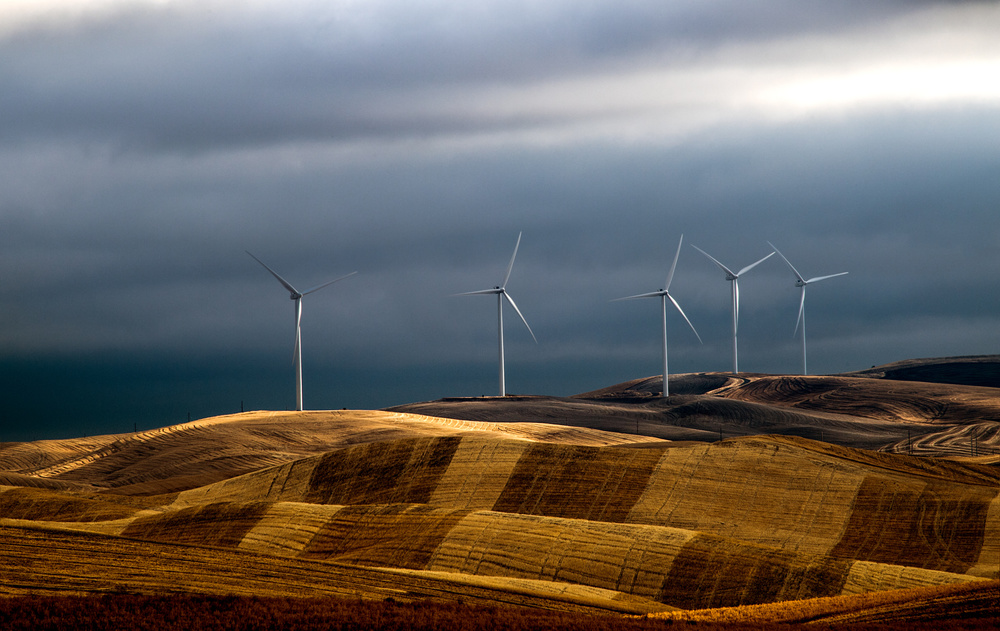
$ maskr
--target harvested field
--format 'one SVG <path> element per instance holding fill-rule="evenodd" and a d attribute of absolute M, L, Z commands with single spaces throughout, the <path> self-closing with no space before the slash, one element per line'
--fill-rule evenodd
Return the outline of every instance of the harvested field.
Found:
<path fill-rule="evenodd" d="M 200 594 L 237 596 L 328 597 L 391 599 L 401 602 L 428 601 L 503 604 L 562 611 L 641 613 L 666 609 L 661 604 L 598 589 L 576 588 L 571 585 L 507 581 L 503 579 L 477 581 L 428 573 L 403 573 L 391 570 L 275 557 L 243 551 L 156 543 L 76 532 L 31 528 L 0 527 L 5 544 L 0 547 L 0 576 L 4 577 L 1 596 L 37 595 L 166 594 Z"/>
<path fill-rule="evenodd" d="M 519 419 L 529 419 L 534 423 L 549 423 L 592 428 L 629 435 L 644 435 L 674 442 L 712 442 L 724 438 L 770 434 L 800 436 L 859 448 L 874 449 L 935 430 L 922 424 L 855 417 L 849 415 L 797 409 L 751 401 L 743 401 L 715 395 L 672 395 L 667 399 L 652 397 L 632 398 L 625 396 L 619 398 L 608 396 L 598 399 L 543 397 L 524 397 L 452 399 L 393 407 L 393 411 L 453 418 L 476 422 L 513 423 Z"/>
<path fill-rule="evenodd" d="M 611 601 L 626 599 L 630 606 L 697 608 L 744 605 L 926 585 L 959 583 L 997 576 L 1000 475 L 991 468 L 947 463 L 926 467 L 914 458 L 833 448 L 801 439 L 763 438 L 736 439 L 713 445 L 643 449 L 552 444 L 497 439 L 478 433 L 463 437 L 413 438 L 359 445 L 273 467 L 176 494 L 137 498 L 113 494 L 70 497 L 63 491 L 9 488 L 0 494 L 5 524 L 24 538 L 71 540 L 86 546 L 166 546 L 222 555 L 222 566 L 245 562 L 229 555 L 247 553 L 258 564 L 262 558 L 369 568 L 451 580 L 516 581 L 595 590 Z M 34 589 L 50 590 L 52 574 L 65 577 L 72 592 L 81 589 L 75 576 L 100 573 L 54 559 L 52 568 L 39 559 L 31 567 L 44 569 Z M 234 589 L 230 583 L 210 578 L 184 589 L 209 589 Z M 163 585 L 154 567 L 137 570 L 150 576 L 152 594 Z M 246 581 L 237 593 L 253 593 L 263 588 Z M 31 577 L 20 576 L 16 584 L 31 593 Z M 130 576 L 116 574 L 112 582 L 131 584 Z M 16 554 L 9 557 L 6 571 L 16 572 Z M 110 535 L 112 543 L 93 543 Z"/>
<path fill-rule="evenodd" d="M 729 387 L 716 393 L 721 396 L 742 401 L 761 402 L 804 410 L 814 410 L 849 415 L 866 419 L 938 424 L 961 424 L 988 419 L 1000 419 L 1000 403 L 997 396 L 997 389 L 972 386 L 840 377 L 817 377 L 757 376 L 748 379 L 737 387 Z"/>
<path fill-rule="evenodd" d="M 742 625 L 801 625 L 808 628 L 818 625 L 848 625 L 852 628 L 863 628 L 867 624 L 879 624 L 878 628 L 920 628 L 923 623 L 929 628 L 996 628 L 999 616 L 996 605 L 1000 596 L 1000 580 L 983 582 L 905 589 L 771 604 L 650 614 L 650 618 L 687 623 L 695 627 L 699 624 L 715 624 L 730 628 Z M 959 620 L 955 615 L 956 611 L 963 612 Z"/>
<path fill-rule="evenodd" d="M 766 434 L 797 436 L 844 446 L 872 450 L 880 449 L 926 456 L 995 456 L 1000 463 L 1000 395 L 995 378 L 1000 372 L 1000 356 L 909 361 L 842 375 L 800 377 L 752 374 L 706 373 L 671 375 L 671 397 L 660 398 L 661 378 L 657 375 L 566 398 L 526 397 L 448 399 L 398 406 L 393 411 L 500 424 L 526 420 L 650 436 L 673 441 L 714 441 L 726 438 Z"/>
<path fill-rule="evenodd" d="M 712 388 L 706 393 L 657 398 L 642 395 L 643 381 L 631 382 L 631 401 L 607 391 L 588 398 L 515 397 L 437 402 L 477 418 L 451 419 L 393 411 L 251 413 L 208 419 L 139 434 L 7 445 L 0 452 L 0 594 L 7 596 L 125 593 L 279 597 L 326 597 L 499 604 L 560 611 L 630 613 L 672 612 L 676 620 L 710 620 L 695 610 L 770 612 L 741 621 L 800 622 L 790 611 L 819 611 L 814 619 L 833 622 L 888 620 L 908 602 L 913 619 L 933 619 L 945 610 L 976 612 L 1000 580 L 1000 471 L 985 455 L 937 459 L 908 454 L 961 441 L 970 432 L 989 445 L 991 422 L 973 417 L 989 408 L 992 389 L 854 377 L 783 378 L 753 375 L 735 378 L 692 377 L 689 390 Z M 795 436 L 809 423 L 848 442 L 893 434 L 885 428 L 921 426 L 923 439 L 880 452 Z M 641 428 L 707 433 L 712 422 L 743 429 L 750 435 L 694 442 L 587 427 L 587 418 L 604 418 L 605 427 L 633 423 L 639 414 Z M 853 396 L 871 396 L 877 403 L 852 402 Z M 755 435 L 778 427 L 788 432 Z M 557 424 L 570 417 L 577 426 Z"/>
<path fill-rule="evenodd" d="M 500 425 L 377 411 L 311 411 L 303 412 L 251 412 L 199 420 L 160 429 L 129 434 L 16 444 L 0 451 L 0 474 L 13 482 L 32 480 L 62 488 L 112 489 L 126 495 L 149 495 L 177 492 L 275 465 L 357 444 L 374 443 L 405 437 L 459 435 L 480 432 L 512 438 L 589 445 L 610 445 L 653 441 L 651 437 L 622 435 L 585 428 L 565 428 L 527 423 Z"/>

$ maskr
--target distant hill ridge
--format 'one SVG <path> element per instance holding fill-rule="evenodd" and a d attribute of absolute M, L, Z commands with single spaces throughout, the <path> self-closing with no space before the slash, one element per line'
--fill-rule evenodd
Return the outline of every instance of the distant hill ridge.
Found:
<path fill-rule="evenodd" d="M 880 366 L 874 366 L 870 369 L 842 374 L 846 376 L 853 376 L 900 380 L 1000 388 L 1000 355 L 980 355 L 976 356 L 966 356 L 904 360 Z"/>
<path fill-rule="evenodd" d="M 711 441 L 729 437 L 768 434 L 793 435 L 850 447 L 943 457 L 966 456 L 992 456 L 994 462 L 1000 462 L 1000 392 L 997 388 L 930 380 L 935 375 L 968 381 L 991 381 L 989 375 L 1000 375 L 1000 356 L 912 360 L 866 371 L 825 376 L 790 376 L 747 373 L 698 373 L 671 375 L 671 397 L 659 398 L 660 376 L 638 379 L 570 397 L 455 398 L 393 407 L 393 411 L 498 423 L 529 420 L 651 436 L 674 441 Z M 918 373 L 926 380 L 890 379 L 887 375 L 913 375 Z"/>

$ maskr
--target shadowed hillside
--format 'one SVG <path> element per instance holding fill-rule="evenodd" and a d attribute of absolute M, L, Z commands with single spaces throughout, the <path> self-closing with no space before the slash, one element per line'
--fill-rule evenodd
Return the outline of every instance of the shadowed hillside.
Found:
<path fill-rule="evenodd" d="M 716 441 L 722 438 L 768 434 L 778 434 L 810 438 L 858 448 L 875 449 L 933 430 L 921 424 L 862 418 L 811 410 L 803 410 L 751 401 L 732 400 L 720 395 L 672 395 L 668 398 L 648 397 L 634 399 L 605 396 L 599 399 L 540 397 L 522 397 L 451 399 L 395 407 L 390 410 L 483 422 L 503 423 L 523 419 L 538 423 L 555 423 L 568 426 L 595 427 L 605 431 L 644 435 L 672 441 Z"/>
<path fill-rule="evenodd" d="M 988 387 L 889 379 L 887 375 L 918 372 L 929 380 L 938 373 L 944 379 L 975 381 L 974 370 L 982 369 L 984 382 L 1000 365 L 1000 357 L 992 356 L 967 360 L 963 358 L 901 362 L 902 368 L 884 367 L 850 375 L 796 377 L 753 374 L 706 373 L 671 375 L 671 397 L 659 398 L 662 383 L 659 376 L 635 380 L 567 398 L 539 397 L 491 397 L 450 399 L 393 407 L 394 411 L 485 422 L 503 423 L 517 420 L 596 428 L 623 433 L 641 434 L 674 441 L 713 441 L 728 437 L 773 434 L 804 437 L 849 447 L 888 450 L 928 456 L 1000 456 L 1000 390 Z"/>
<path fill-rule="evenodd" d="M 1000 420 L 1000 390 L 984 387 L 842 377 L 817 377 L 753 376 L 738 385 L 714 391 L 720 397 L 805 410 L 828 412 L 881 421 L 950 425 L 964 424 L 984 420 Z"/>
<path fill-rule="evenodd" d="M 854 376 L 870 378 L 989 387 L 1000 388 L 1000 355 L 984 355 L 980 356 L 953 357 L 906 360 L 851 373 L 844 373 L 843 376 Z"/>

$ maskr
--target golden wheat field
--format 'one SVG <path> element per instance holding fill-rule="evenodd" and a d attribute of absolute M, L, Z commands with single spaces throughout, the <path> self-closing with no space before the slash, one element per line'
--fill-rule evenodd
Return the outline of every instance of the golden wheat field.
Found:
<path fill-rule="evenodd" d="M 368 601 L 455 603 L 594 614 L 639 615 L 689 622 L 846 623 L 993 616 L 1000 593 L 1000 470 L 996 453 L 1000 388 L 928 381 L 927 361 L 918 381 L 875 374 L 828 377 L 689 375 L 678 378 L 678 393 L 665 400 L 650 395 L 651 378 L 571 398 L 519 397 L 444 400 L 380 411 L 247 412 L 131 434 L 1 445 L 0 457 L 0 594 L 7 597 L 80 596 L 110 594 L 362 599 Z M 940 363 L 944 375 L 962 374 L 955 361 Z M 961 441 L 976 432 L 978 455 Z"/>

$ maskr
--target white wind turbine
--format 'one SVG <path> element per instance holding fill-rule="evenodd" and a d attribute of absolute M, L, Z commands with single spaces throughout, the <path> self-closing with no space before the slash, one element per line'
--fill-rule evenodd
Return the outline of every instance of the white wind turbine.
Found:
<path fill-rule="evenodd" d="M 521 238 L 521 233 L 519 233 L 514 250 L 501 285 L 495 287 L 491 289 L 465 292 L 456 295 L 496 294 L 498 302 L 498 335 L 499 357 L 499 393 L 501 397 L 506 395 L 505 387 L 504 347 L 502 306 L 504 299 L 512 306 L 537 344 L 537 340 L 524 317 L 506 290 L 506 285 L 510 276 Z"/>
<path fill-rule="evenodd" d="M 738 374 L 738 344 L 737 340 L 738 330 L 739 300 L 739 294 L 738 281 L 739 277 L 752 269 L 767 259 L 774 255 L 775 251 L 752 264 L 743 268 L 737 273 L 732 271 L 706 252 L 693 245 L 692 246 L 716 264 L 726 275 L 726 280 L 732 283 L 733 340 L 733 374 Z"/>
<path fill-rule="evenodd" d="M 779 255 L 786 263 L 793 272 L 796 277 L 795 286 L 801 289 L 800 307 L 793 336 L 796 334 L 800 326 L 802 330 L 802 347 L 803 375 L 807 375 L 807 364 L 806 343 L 805 320 L 804 307 L 806 287 L 807 285 L 827 279 L 848 274 L 848 272 L 844 272 L 835 274 L 816 277 L 805 280 L 783 254 L 772 244 L 768 243 Z"/>
<path fill-rule="evenodd" d="M 296 373 L 296 411 L 303 410 L 302 366 L 301 355 L 301 300 L 303 296 L 310 294 L 339 281 L 358 273 L 354 272 L 316 286 L 303 292 L 299 292 L 289 283 L 254 255 L 248 251 L 246 252 L 272 274 L 290 294 L 290 298 L 295 304 L 295 341 L 293 355 L 293 361 Z"/>
<path fill-rule="evenodd" d="M 677 250 L 662 290 L 620 298 L 615 300 L 628 300 L 633 299 L 659 297 L 661 302 L 663 337 L 662 351 L 663 357 L 663 373 L 662 396 L 669 397 L 668 380 L 668 356 L 667 333 L 667 323 L 666 316 L 667 312 L 666 301 L 670 300 L 688 324 L 701 343 L 701 339 L 696 330 L 676 300 L 670 295 L 669 290 L 681 249 L 684 235 L 681 235 Z"/>

